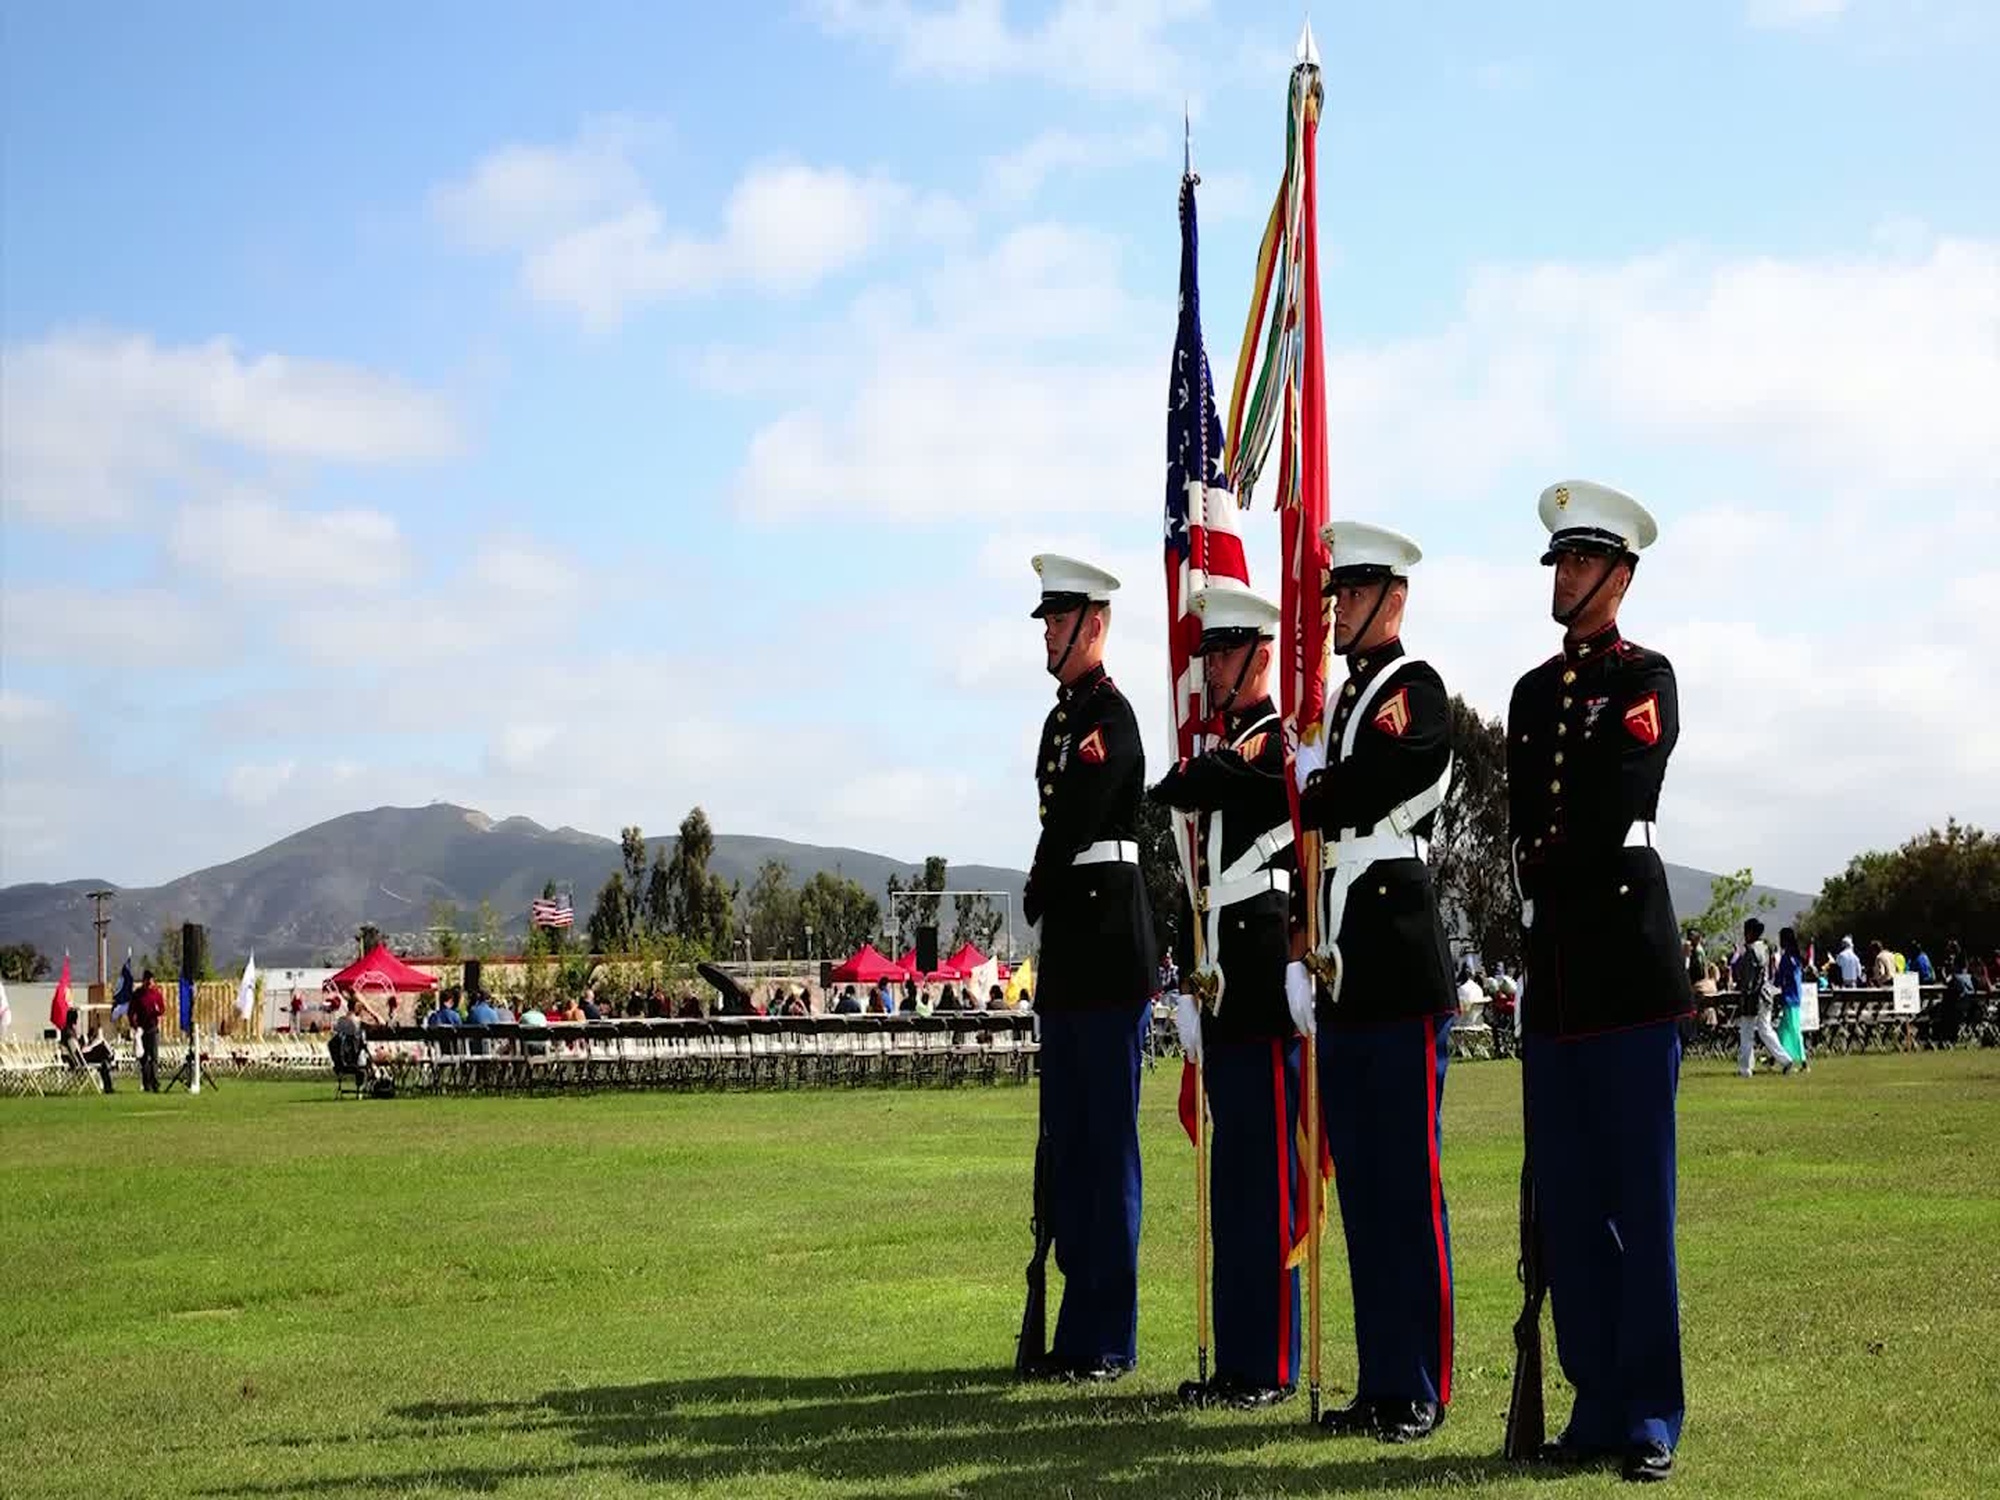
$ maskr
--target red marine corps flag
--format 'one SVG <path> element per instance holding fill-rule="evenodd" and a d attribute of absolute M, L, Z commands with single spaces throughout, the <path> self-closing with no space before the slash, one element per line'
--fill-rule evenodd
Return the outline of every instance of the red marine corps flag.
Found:
<path fill-rule="evenodd" d="M 1289 754 L 1317 743 L 1322 734 L 1328 621 L 1321 585 L 1327 554 L 1320 532 L 1327 521 L 1327 423 L 1317 248 L 1316 137 L 1322 94 L 1318 53 L 1309 23 L 1301 35 L 1288 92 L 1285 171 L 1263 237 L 1231 402 L 1228 475 L 1246 505 L 1277 435 L 1281 435 L 1277 492 L 1283 569 L 1279 629 L 1280 709 Z M 1304 1181 L 1291 1201 L 1297 1204 L 1291 1263 L 1308 1262 L 1310 1306 L 1310 1420 L 1317 1421 L 1320 1395 L 1320 1237 L 1330 1162 L 1320 1122 L 1315 1038 L 1308 1035 L 1301 1154 Z M 1297 790 L 1288 786 L 1307 908 L 1309 950 L 1316 946 L 1321 840 L 1298 826 Z M 1262 359 L 1254 359 L 1260 329 L 1264 330 Z"/>

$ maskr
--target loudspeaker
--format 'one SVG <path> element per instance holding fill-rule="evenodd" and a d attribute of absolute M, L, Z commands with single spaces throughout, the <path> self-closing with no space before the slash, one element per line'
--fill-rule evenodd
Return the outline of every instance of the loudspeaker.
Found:
<path fill-rule="evenodd" d="M 462 986 L 465 999 L 469 1002 L 480 990 L 482 970 L 481 959 L 465 960 L 463 967 Z"/>
<path fill-rule="evenodd" d="M 819 966 L 819 983 L 822 991 L 828 989 L 832 983 L 833 962 L 829 959 L 822 959 Z"/>
<path fill-rule="evenodd" d="M 205 927 L 199 924 L 189 922 L 183 924 L 181 942 L 180 973 L 197 980 L 208 971 Z"/>
<path fill-rule="evenodd" d="M 938 939 L 938 928 L 933 925 L 919 927 L 916 936 L 917 967 L 921 974 L 929 974 L 939 967 Z"/>

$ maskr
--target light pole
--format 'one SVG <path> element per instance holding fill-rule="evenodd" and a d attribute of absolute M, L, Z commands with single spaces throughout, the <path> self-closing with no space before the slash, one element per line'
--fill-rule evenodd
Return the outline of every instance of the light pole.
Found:
<path fill-rule="evenodd" d="M 807 951 L 807 957 L 809 966 L 814 957 L 814 929 L 809 923 L 804 926 L 804 933 Z"/>

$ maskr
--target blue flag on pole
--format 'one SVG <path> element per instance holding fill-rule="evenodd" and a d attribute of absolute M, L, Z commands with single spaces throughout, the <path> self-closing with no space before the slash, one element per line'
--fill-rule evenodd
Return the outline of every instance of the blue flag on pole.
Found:
<path fill-rule="evenodd" d="M 179 977 L 179 1005 L 180 1027 L 184 1033 L 192 1033 L 194 1009 L 195 983 L 191 976 L 184 973 Z"/>
<path fill-rule="evenodd" d="M 121 969 L 119 984 L 113 998 L 112 1019 L 122 1019 L 127 1013 L 134 995 L 134 982 L 129 954 Z"/>

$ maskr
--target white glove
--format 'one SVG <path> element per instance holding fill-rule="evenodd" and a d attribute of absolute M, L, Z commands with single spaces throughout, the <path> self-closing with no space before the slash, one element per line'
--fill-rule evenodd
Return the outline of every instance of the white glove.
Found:
<path fill-rule="evenodd" d="M 1311 1036 L 1316 1034 L 1315 986 L 1306 965 L 1300 961 L 1293 961 L 1287 965 L 1285 977 L 1286 998 L 1294 1026 L 1302 1035 Z"/>
<path fill-rule="evenodd" d="M 1174 1018 L 1184 1056 L 1200 1067 L 1203 1060 L 1200 1010 L 1191 994 L 1181 994 L 1175 999 Z"/>
<path fill-rule="evenodd" d="M 1294 757 L 1294 778 L 1296 788 L 1302 792 L 1310 776 L 1325 766 L 1325 753 L 1322 747 L 1315 745 L 1300 745 Z"/>

